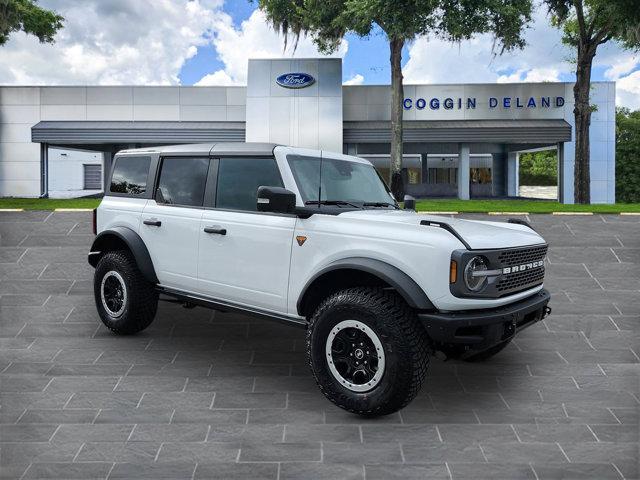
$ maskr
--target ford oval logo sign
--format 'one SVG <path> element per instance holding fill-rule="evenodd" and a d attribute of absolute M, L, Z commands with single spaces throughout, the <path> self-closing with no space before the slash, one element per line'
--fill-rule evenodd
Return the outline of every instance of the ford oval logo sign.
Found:
<path fill-rule="evenodd" d="M 315 83 L 315 79 L 311 75 L 304 73 L 287 73 L 277 77 L 276 82 L 279 85 L 285 88 L 295 88 L 293 89 L 303 88 L 307 87 Z"/>

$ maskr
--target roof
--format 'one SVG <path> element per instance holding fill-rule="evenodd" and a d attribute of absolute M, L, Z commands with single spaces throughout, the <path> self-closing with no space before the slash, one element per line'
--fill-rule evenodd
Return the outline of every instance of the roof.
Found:
<path fill-rule="evenodd" d="M 551 143 L 571 141 L 571 125 L 561 119 L 552 119 L 548 120 L 444 120 L 422 121 L 403 121 L 403 142 L 483 142 L 510 143 Z M 344 121 L 344 143 L 389 143 L 391 138 L 391 125 L 389 121 Z"/>
<path fill-rule="evenodd" d="M 218 143 L 184 144 L 121 150 L 119 154 L 153 153 L 168 154 L 187 154 L 191 155 L 195 154 L 232 156 L 237 155 L 260 155 L 271 156 L 277 144 L 271 143 L 249 142 L 222 142 Z"/>
<path fill-rule="evenodd" d="M 32 127 L 31 134 L 33 142 L 63 145 L 148 143 L 155 144 L 197 143 L 202 142 L 214 143 L 219 142 L 243 142 L 245 138 L 245 122 L 187 122 L 165 121 L 42 121 Z"/>

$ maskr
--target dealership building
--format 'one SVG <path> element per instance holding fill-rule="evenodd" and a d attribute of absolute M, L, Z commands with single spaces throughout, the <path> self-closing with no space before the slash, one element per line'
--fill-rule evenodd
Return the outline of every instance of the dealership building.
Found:
<path fill-rule="evenodd" d="M 249 61 L 247 86 L 211 87 L 161 86 L 91 86 L 45 87 L 14 86 L 0 87 L 0 197 L 72 197 L 101 194 L 115 153 L 120 149 L 168 144 L 214 142 L 268 142 L 342 152 L 368 158 L 386 179 L 389 173 L 391 90 L 389 86 L 342 85 L 342 64 L 340 59 L 262 59 Z M 558 161 L 558 200 L 573 203 L 574 140 L 572 83 L 520 83 L 498 84 L 405 85 L 403 173 L 407 192 L 417 197 L 517 197 L 519 156 L 525 151 L 555 150 Z M 590 128 L 591 172 L 591 198 L 594 203 L 615 203 L 615 82 L 594 82 L 590 98 L 595 107 Z"/>

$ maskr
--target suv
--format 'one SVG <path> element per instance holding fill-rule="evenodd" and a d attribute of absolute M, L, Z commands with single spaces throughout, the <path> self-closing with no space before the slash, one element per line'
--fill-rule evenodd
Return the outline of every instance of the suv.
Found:
<path fill-rule="evenodd" d="M 133 334 L 146 328 L 154 319 L 159 299 L 163 298 L 189 306 L 198 305 L 222 311 L 240 311 L 306 328 L 307 354 L 310 367 L 323 395 L 340 407 L 364 415 L 388 414 L 405 406 L 416 396 L 425 378 L 430 355 L 438 351 L 452 357 L 472 361 L 485 360 L 504 349 L 516 333 L 548 315 L 549 293 L 542 287 L 547 244 L 526 222 L 513 220 L 508 223 L 462 220 L 418 214 L 410 209 L 402 210 L 370 162 L 360 158 L 322 151 L 254 143 L 218 143 L 126 150 L 116 154 L 109 189 L 94 215 L 97 235 L 89 253 L 89 263 L 95 268 L 94 291 L 98 312 L 105 325 L 117 334 Z"/>

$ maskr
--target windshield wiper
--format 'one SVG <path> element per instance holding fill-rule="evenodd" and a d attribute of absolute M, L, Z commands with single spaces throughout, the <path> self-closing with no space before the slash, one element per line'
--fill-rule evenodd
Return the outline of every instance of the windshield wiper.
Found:
<path fill-rule="evenodd" d="M 360 206 L 346 201 L 338 200 L 322 200 L 320 201 L 307 201 L 306 200 L 305 205 L 335 205 L 340 206 L 345 205 L 360 209 L 363 208 Z"/>
<path fill-rule="evenodd" d="M 382 207 L 389 206 L 394 208 L 395 209 L 399 209 L 399 206 L 395 204 L 388 202 L 367 202 L 363 203 L 364 208 L 365 207 L 369 206 L 378 207 Z"/>

